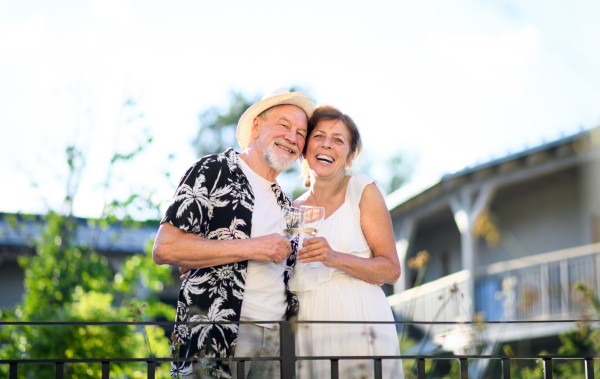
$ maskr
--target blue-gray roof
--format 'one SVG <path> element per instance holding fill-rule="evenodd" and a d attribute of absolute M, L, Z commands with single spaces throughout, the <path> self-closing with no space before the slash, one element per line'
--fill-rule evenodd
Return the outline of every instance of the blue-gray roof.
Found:
<path fill-rule="evenodd" d="M 77 244 L 82 247 L 88 247 L 96 237 L 96 251 L 107 253 L 123 253 L 130 254 L 143 252 L 147 242 L 155 237 L 160 221 L 146 222 L 141 227 L 126 227 L 118 225 L 110 225 L 105 228 L 92 226 L 88 219 L 76 218 L 77 229 L 76 238 Z M 22 250 L 34 247 L 33 240 L 41 235 L 45 223 L 42 217 L 38 216 L 25 217 L 18 215 L 0 212 L 0 249 L 4 250 L 9 249 Z M 16 223 L 8 220 L 17 219 Z"/>
<path fill-rule="evenodd" d="M 549 150 L 574 141 L 590 134 L 589 129 L 572 135 L 566 136 L 556 140 L 549 142 L 508 155 L 479 164 L 473 164 L 453 173 L 443 175 L 441 179 L 442 181 L 459 176 L 466 175 L 479 170 L 499 165 L 499 164 L 517 159 L 523 158 L 541 151 Z"/>
<path fill-rule="evenodd" d="M 389 211 L 391 211 L 411 199 L 416 197 L 430 189 L 454 178 L 468 175 L 487 168 L 501 165 L 502 163 L 524 158 L 539 152 L 553 149 L 573 142 L 580 139 L 590 136 L 592 132 L 600 133 L 600 129 L 595 128 L 587 130 L 527 149 L 482 163 L 474 164 L 466 167 L 456 172 L 433 178 L 422 178 L 422 180 L 409 183 L 392 193 L 386 196 L 386 205 Z"/>

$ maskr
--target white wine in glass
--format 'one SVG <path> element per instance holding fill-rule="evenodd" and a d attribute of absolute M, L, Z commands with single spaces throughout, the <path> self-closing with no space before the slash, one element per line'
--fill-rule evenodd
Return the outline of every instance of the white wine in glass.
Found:
<path fill-rule="evenodd" d="M 305 206 L 301 206 L 301 220 L 300 227 L 305 238 L 309 239 L 317 236 L 325 217 L 325 207 Z M 306 267 L 311 268 L 317 268 L 314 265 L 310 263 L 306 263 Z"/>
<path fill-rule="evenodd" d="M 282 235 L 286 240 L 291 241 L 295 238 L 300 234 L 300 229 L 298 228 L 284 228 L 286 229 L 282 229 Z"/>
<path fill-rule="evenodd" d="M 283 216 L 280 223 L 282 237 L 291 242 L 293 240 L 300 234 L 301 210 L 298 208 L 290 207 L 286 207 L 283 212 Z M 286 260 L 282 261 L 282 265 L 286 266 Z"/>

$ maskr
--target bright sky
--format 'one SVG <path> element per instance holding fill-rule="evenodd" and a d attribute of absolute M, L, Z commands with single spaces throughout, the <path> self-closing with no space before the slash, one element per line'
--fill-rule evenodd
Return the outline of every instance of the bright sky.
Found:
<path fill-rule="evenodd" d="M 551 1 L 547 0 L 365 1 L 220 1 L 76 0 L 68 1 L 0 0 L 0 211 L 44 212 L 42 197 L 55 208 L 64 194 L 64 148 L 74 142 L 85 148 L 87 168 L 81 183 L 75 213 L 84 216 L 98 216 L 102 201 L 101 182 L 105 179 L 108 160 L 116 148 L 123 153 L 137 144 L 131 139 L 146 128 L 155 139 L 150 149 L 136 161 L 114 172 L 115 189 L 122 194 L 142 188 L 157 189 L 157 198 L 170 199 L 173 189 L 162 173 L 170 170 L 177 179 L 195 159 L 190 143 L 198 129 L 198 114 L 211 105 L 226 106 L 231 88 L 250 96 L 261 95 L 279 87 L 297 85 L 306 89 L 318 102 L 334 104 L 354 118 L 364 137 L 366 154 L 378 165 L 396 150 L 405 151 L 415 162 L 414 180 L 437 176 L 480 162 L 598 125 L 600 119 L 600 2 L 596 0 Z M 133 112 L 145 115 L 128 124 L 129 111 L 121 106 L 128 96 L 138 101 Z"/>

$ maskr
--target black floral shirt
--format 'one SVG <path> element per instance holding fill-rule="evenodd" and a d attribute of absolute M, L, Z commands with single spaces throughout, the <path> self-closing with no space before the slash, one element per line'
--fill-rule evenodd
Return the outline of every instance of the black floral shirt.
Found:
<path fill-rule="evenodd" d="M 228 149 L 224 153 L 205 156 L 189 168 L 182 178 L 162 221 L 204 238 L 222 240 L 250 238 L 254 203 L 253 191 L 238 162 L 235 151 Z M 243 297 L 248 262 L 244 261 L 225 265 L 192 270 L 181 286 L 177 308 L 176 321 L 184 323 L 176 325 L 175 332 L 178 341 L 174 345 L 174 353 L 183 358 L 201 357 L 210 358 L 231 358 L 236 345 L 238 324 L 195 324 L 199 321 L 206 322 L 239 321 Z M 293 243 L 293 252 L 288 260 L 284 280 L 288 305 L 286 315 L 288 319 L 298 313 L 298 301 L 296 296 L 289 291 L 288 282 L 295 264 L 296 245 Z M 202 360 L 205 369 L 218 378 L 228 378 L 232 375 L 229 365 Z M 173 362 L 170 375 L 191 375 L 193 370 L 191 362 Z M 273 190 L 281 207 L 291 205 L 291 201 L 281 190 L 277 184 L 273 184 Z M 179 352 L 175 351 L 179 344 Z"/>

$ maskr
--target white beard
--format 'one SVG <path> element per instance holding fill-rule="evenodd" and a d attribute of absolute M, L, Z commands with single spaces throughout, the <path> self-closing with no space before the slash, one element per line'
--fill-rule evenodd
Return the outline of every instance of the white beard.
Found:
<path fill-rule="evenodd" d="M 297 157 L 291 157 L 285 156 L 283 153 L 279 154 L 273 149 L 280 149 L 274 145 L 277 143 L 290 149 L 297 153 L 297 148 L 281 141 L 280 138 L 272 141 L 268 148 L 263 155 L 263 157 L 268 165 L 273 169 L 278 172 L 283 172 L 289 169 L 293 164 L 296 161 Z"/>

